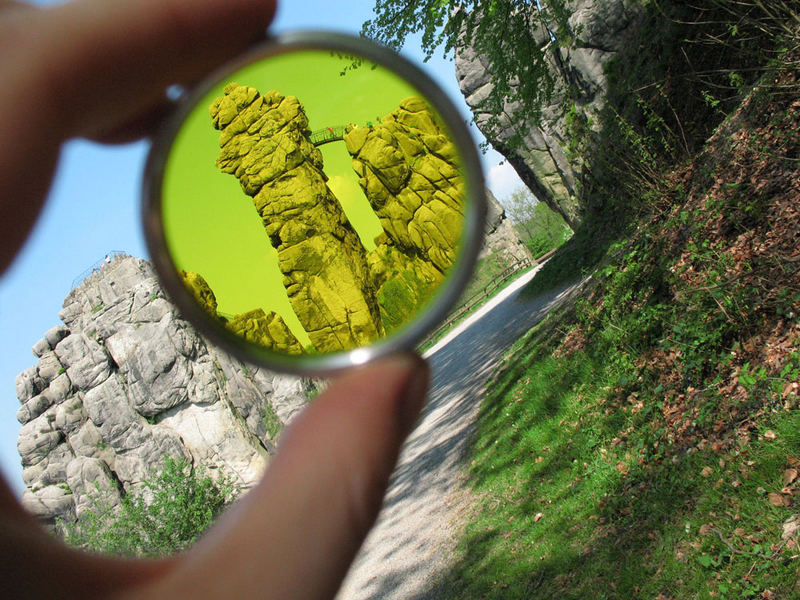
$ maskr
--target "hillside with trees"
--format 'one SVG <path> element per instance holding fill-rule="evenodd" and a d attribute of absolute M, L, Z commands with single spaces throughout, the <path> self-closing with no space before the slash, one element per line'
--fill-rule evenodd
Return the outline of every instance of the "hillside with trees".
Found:
<path fill-rule="evenodd" d="M 500 2 L 378 2 L 376 18 L 364 29 L 395 46 L 420 27 L 426 49 L 456 50 L 462 38 L 491 66 L 491 95 L 481 109 L 514 106 L 534 129 L 563 135 L 559 146 L 574 169 L 577 224 L 573 235 L 524 292 L 533 296 L 562 283 L 586 278 L 584 294 L 574 304 L 552 315 L 518 343 L 486 389 L 467 465 L 467 478 L 474 500 L 456 560 L 438 588 L 440 598 L 794 598 L 800 595 L 799 479 L 800 461 L 800 321 L 800 227 L 800 10 L 795 3 L 730 0 L 598 2 Z M 567 68 L 592 32 L 572 27 L 590 5 L 606 9 L 612 4 L 639 12 L 625 45 L 603 64 L 603 102 L 581 104 L 582 87 L 559 77 L 570 70 L 547 70 L 555 55 Z M 507 140 L 501 151 L 523 156 L 525 137 Z M 569 97 L 560 116 L 536 110 Z M 536 39 L 537 24 L 547 23 L 548 40 Z"/>

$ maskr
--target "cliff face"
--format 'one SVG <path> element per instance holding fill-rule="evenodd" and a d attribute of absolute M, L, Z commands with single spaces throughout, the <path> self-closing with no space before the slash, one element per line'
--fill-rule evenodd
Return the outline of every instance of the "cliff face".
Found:
<path fill-rule="evenodd" d="M 18 376 L 15 387 L 21 404 L 17 417 L 22 424 L 18 441 L 26 487 L 22 499 L 23 506 L 51 526 L 57 518 L 71 520 L 79 517 L 93 495 L 102 494 L 113 502 L 139 485 L 168 455 L 201 464 L 211 472 L 225 472 L 244 490 L 255 484 L 269 459 L 278 430 L 305 405 L 308 389 L 307 382 L 246 366 L 204 342 L 165 298 L 148 261 L 124 256 L 110 262 L 69 293 L 59 316 L 64 324 L 51 329 L 32 349 L 39 362 Z"/>
<path fill-rule="evenodd" d="M 568 151 L 567 116 L 572 105 L 590 120 L 603 106 L 607 89 L 604 67 L 626 44 L 629 33 L 637 27 L 641 13 L 641 3 L 634 0 L 573 0 L 568 3 L 570 10 L 569 27 L 577 39 L 569 48 L 561 48 L 551 43 L 547 32 L 538 30 L 533 33 L 541 46 L 549 45 L 549 63 L 558 83 L 551 101 L 542 108 L 541 125 L 524 122 L 517 116 L 521 106 L 515 102 L 505 104 L 501 115 L 491 115 L 480 106 L 492 89 L 490 78 L 492 66 L 487 57 L 478 55 L 471 47 L 457 49 L 455 61 L 456 73 L 461 90 L 473 112 L 476 123 L 493 147 L 503 154 L 536 197 L 562 216 L 570 227 L 575 229 L 581 221 L 583 201 L 580 195 L 580 183 L 584 164 L 576 157 L 571 157 Z M 490 132 L 489 121 L 494 116 L 501 123 L 496 130 Z M 512 147 L 510 142 L 518 134 L 523 142 L 517 147 Z M 566 93 L 568 84 L 571 89 L 571 98 Z"/>
<path fill-rule="evenodd" d="M 213 126 L 220 131 L 217 167 L 238 178 L 244 192 L 250 196 L 278 257 L 289 301 L 317 353 L 348 350 L 374 341 L 404 325 L 433 294 L 455 260 L 462 231 L 465 187 L 457 150 L 424 100 L 415 96 L 401 100 L 398 108 L 373 125 L 343 127 L 342 139 L 364 195 L 384 229 L 375 239 L 376 249 L 368 252 L 328 185 L 321 152 L 312 144 L 306 112 L 295 96 L 285 96 L 273 90 L 261 94 L 253 88 L 230 82 L 209 108 Z M 250 313 L 241 316 L 245 325 L 231 321 L 229 328 L 249 339 L 281 352 L 288 329 L 267 315 L 257 317 Z M 213 293 L 183 277 L 200 304 L 215 315 Z"/>

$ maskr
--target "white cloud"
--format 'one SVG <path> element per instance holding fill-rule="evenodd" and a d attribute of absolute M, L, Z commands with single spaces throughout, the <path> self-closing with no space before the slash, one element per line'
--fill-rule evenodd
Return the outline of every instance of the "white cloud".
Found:
<path fill-rule="evenodd" d="M 498 200 L 502 202 L 509 197 L 512 192 L 521 187 L 525 187 L 523 183 L 519 178 L 516 172 L 508 162 L 505 162 L 496 164 L 489 169 L 486 182 L 488 187 Z"/>

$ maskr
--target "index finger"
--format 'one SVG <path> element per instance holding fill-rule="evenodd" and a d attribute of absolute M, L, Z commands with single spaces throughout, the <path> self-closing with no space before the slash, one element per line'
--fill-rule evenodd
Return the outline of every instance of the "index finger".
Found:
<path fill-rule="evenodd" d="M 16 31 L 2 37 L 17 42 L 3 56 L 16 55 L 18 68 L 28 75 L 22 79 L 41 117 L 51 119 L 65 137 L 97 135 L 140 113 L 159 99 L 169 84 L 194 79 L 236 53 L 263 35 L 274 14 L 275 0 L 140 0 L 133 2 L 122 0 L 82 0 L 45 9 L 18 14 Z"/>
<path fill-rule="evenodd" d="M 274 14 L 276 0 L 81 0 L 47 9 L 26 10 L 17 3 L 0 2 L 0 81 L 0 114 L 5 115 L 0 130 L 0 221 L 7 224 L 0 249 L 0 271 L 5 269 L 30 230 L 45 198 L 61 142 L 79 135 L 99 139 L 110 136 L 163 102 L 165 89 L 172 83 L 191 81 L 236 54 L 263 35 Z"/>

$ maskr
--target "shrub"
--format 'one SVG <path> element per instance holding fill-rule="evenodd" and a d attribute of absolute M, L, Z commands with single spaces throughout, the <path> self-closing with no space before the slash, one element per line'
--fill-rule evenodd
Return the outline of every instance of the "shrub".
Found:
<path fill-rule="evenodd" d="M 230 479 L 223 476 L 214 481 L 204 470 L 192 468 L 186 460 L 167 457 L 161 470 L 152 472 L 139 489 L 124 496 L 120 505 L 114 506 L 101 496 L 93 500 L 91 508 L 83 514 L 78 522 L 69 524 L 61 522 L 60 528 L 67 543 L 87 550 L 121 556 L 163 556 L 182 551 L 194 543 L 208 528 L 235 497 L 235 489 Z"/>

